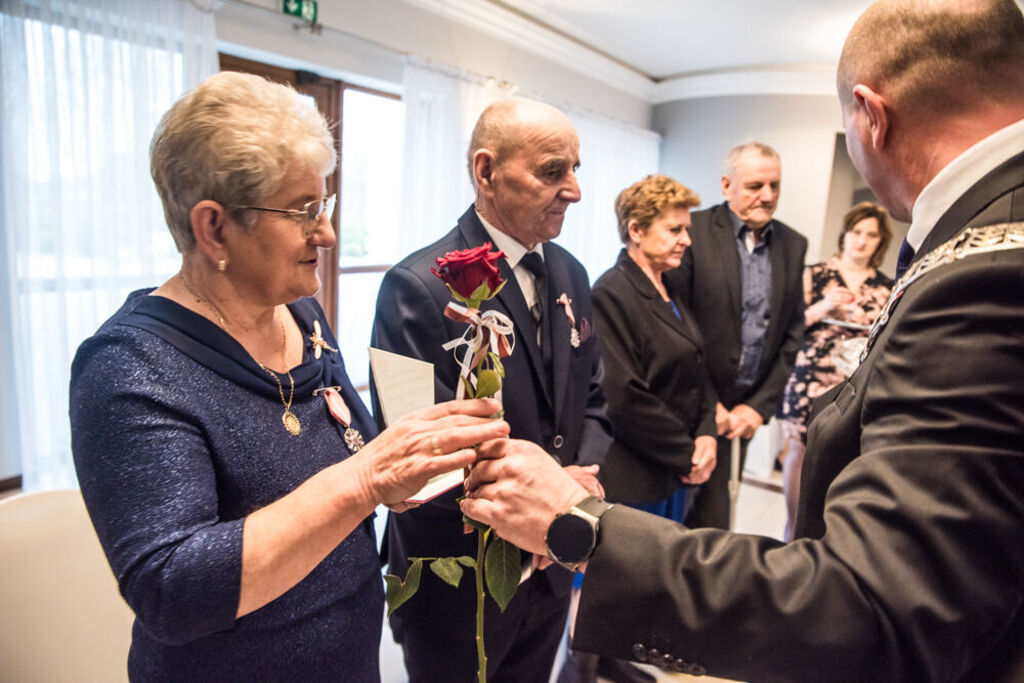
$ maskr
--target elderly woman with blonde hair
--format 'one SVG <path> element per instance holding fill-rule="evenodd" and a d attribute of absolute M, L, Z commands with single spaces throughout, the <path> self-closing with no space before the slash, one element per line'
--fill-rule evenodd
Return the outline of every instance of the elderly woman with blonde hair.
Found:
<path fill-rule="evenodd" d="M 383 613 L 382 580 L 371 518 L 378 503 L 400 506 L 433 475 L 468 465 L 475 457 L 471 445 L 507 434 L 506 423 L 488 418 L 498 407 L 490 401 L 451 402 L 424 410 L 379 434 L 347 376 L 338 345 L 313 294 L 319 289 L 319 254 L 336 242 L 330 219 L 336 201 L 325 186 L 337 157 L 326 121 L 293 90 L 253 76 L 221 72 L 178 101 L 162 119 L 151 143 L 151 166 L 169 228 L 182 255 L 181 271 L 156 289 L 136 291 L 78 350 L 71 373 L 72 449 L 85 501 L 124 598 L 136 614 L 128 663 L 129 677 L 138 680 L 379 680 L 378 649 Z"/>

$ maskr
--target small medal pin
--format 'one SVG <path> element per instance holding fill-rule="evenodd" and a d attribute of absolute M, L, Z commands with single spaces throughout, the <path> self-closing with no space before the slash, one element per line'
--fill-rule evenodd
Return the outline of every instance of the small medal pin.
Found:
<path fill-rule="evenodd" d="M 336 387 L 327 387 L 319 390 L 323 395 L 329 411 L 334 418 L 346 428 L 343 437 L 347 448 L 353 453 L 361 449 L 366 444 L 360 432 L 350 425 L 351 421 L 351 411 Z"/>

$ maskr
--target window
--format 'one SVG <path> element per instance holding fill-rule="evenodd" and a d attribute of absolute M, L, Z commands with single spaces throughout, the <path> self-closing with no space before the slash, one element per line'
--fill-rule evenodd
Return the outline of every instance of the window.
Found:
<path fill-rule="evenodd" d="M 337 245 L 321 259 L 321 290 L 317 296 L 338 339 L 350 378 L 368 404 L 368 359 L 366 351 L 369 342 L 377 293 L 383 274 L 394 261 L 409 250 L 400 240 L 399 224 L 404 124 L 404 105 L 398 96 L 354 86 L 308 72 L 286 69 L 223 54 L 220 58 L 221 68 L 258 74 L 278 82 L 289 83 L 298 91 L 311 97 L 320 111 L 335 125 L 334 131 L 340 154 L 339 168 L 327 181 L 328 187 L 339 193 L 339 207 L 332 219 L 338 238 Z"/>
<path fill-rule="evenodd" d="M 353 88 L 345 88 L 343 98 L 342 156 L 340 258 L 338 284 L 338 321 L 334 328 L 344 355 L 349 375 L 367 403 L 368 367 L 367 353 L 377 294 L 383 275 L 390 265 L 410 250 L 410 245 L 402 243 L 399 219 L 400 214 L 404 119 L 404 106 L 399 98 Z"/>
<path fill-rule="evenodd" d="M 7 390 L 0 400 L 0 479 L 20 467 L 25 491 L 73 486 L 76 479 L 71 459 L 67 393 L 70 360 L 81 342 L 121 305 L 129 291 L 162 283 L 178 269 L 180 263 L 149 174 L 148 143 L 157 122 L 179 95 L 216 69 L 213 15 L 185 2 L 143 3 L 126 0 L 93 3 L 64 0 L 34 0 L 30 3 L 2 3 L 0 14 L 0 84 L 5 113 L 0 118 L 0 298 L 0 379 Z"/>

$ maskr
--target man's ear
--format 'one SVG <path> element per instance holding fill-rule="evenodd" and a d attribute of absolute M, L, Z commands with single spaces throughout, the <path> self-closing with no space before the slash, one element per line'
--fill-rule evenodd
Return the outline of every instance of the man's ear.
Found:
<path fill-rule="evenodd" d="M 723 196 L 728 198 L 729 194 L 729 189 L 731 186 L 731 177 L 723 174 L 721 177 L 721 188 Z"/>
<path fill-rule="evenodd" d="M 193 207 L 190 213 L 190 219 L 192 230 L 198 248 L 214 265 L 226 258 L 226 247 L 224 239 L 224 227 L 227 220 L 227 213 L 221 204 L 212 200 L 202 200 Z"/>
<path fill-rule="evenodd" d="M 863 113 L 868 126 L 872 147 L 877 150 L 881 150 L 885 146 L 891 121 L 891 117 L 887 101 L 883 96 L 864 84 L 856 84 L 853 89 L 856 107 Z"/>
<path fill-rule="evenodd" d="M 473 175 L 478 192 L 485 195 L 491 195 L 494 191 L 494 175 L 497 167 L 495 154 L 491 151 L 485 148 L 481 148 L 474 153 L 473 160 Z"/>

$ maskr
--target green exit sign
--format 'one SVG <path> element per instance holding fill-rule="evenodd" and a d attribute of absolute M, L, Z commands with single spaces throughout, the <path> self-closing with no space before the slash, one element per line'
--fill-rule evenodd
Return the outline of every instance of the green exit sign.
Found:
<path fill-rule="evenodd" d="M 318 3 L 314 0 L 283 0 L 282 8 L 285 14 L 300 18 L 311 23 L 316 23 L 318 8 Z"/>

